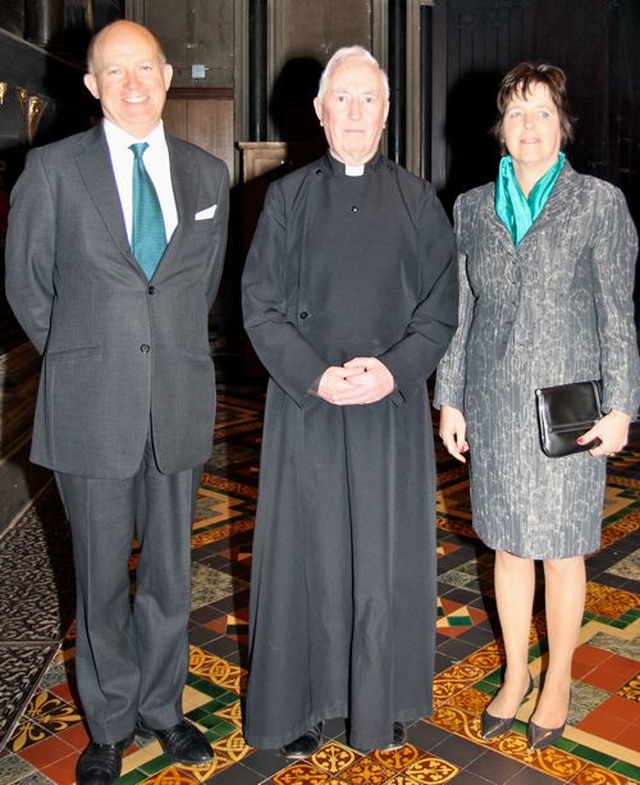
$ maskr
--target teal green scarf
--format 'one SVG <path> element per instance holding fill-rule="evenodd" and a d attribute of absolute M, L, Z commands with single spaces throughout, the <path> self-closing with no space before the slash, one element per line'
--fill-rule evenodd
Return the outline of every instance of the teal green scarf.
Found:
<path fill-rule="evenodd" d="M 564 153 L 560 152 L 557 161 L 535 184 L 528 197 L 525 197 L 519 185 L 514 172 L 511 156 L 507 155 L 503 156 L 500 162 L 499 171 L 495 191 L 495 209 L 497 214 L 511 234 L 516 245 L 519 244 L 544 207 L 565 163 L 566 157 Z"/>

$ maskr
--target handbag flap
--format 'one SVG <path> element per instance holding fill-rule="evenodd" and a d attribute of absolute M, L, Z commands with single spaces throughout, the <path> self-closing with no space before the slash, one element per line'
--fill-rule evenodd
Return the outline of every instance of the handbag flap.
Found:
<path fill-rule="evenodd" d="M 600 382 L 593 380 L 536 390 L 539 402 L 545 408 L 545 418 L 552 431 L 573 430 L 582 428 L 589 429 L 602 416 Z"/>

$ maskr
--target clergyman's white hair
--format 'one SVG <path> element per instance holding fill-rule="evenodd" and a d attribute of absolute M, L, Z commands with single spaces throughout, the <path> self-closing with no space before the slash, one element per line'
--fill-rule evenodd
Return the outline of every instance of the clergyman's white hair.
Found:
<path fill-rule="evenodd" d="M 323 99 L 327 86 L 329 80 L 334 69 L 345 60 L 351 57 L 358 57 L 372 64 L 379 70 L 384 91 L 385 99 L 389 100 L 390 92 L 388 77 L 385 71 L 381 67 L 375 57 L 364 47 L 357 45 L 350 46 L 339 48 L 332 56 L 327 63 L 320 78 L 317 96 L 320 101 Z"/>

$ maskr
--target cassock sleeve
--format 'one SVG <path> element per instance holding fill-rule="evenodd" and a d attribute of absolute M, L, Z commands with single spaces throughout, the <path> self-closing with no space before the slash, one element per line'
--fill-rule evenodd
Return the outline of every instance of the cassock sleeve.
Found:
<path fill-rule="evenodd" d="M 379 357 L 393 375 L 397 391 L 406 400 L 415 390 L 424 385 L 448 347 L 457 325 L 458 282 L 455 258 L 455 244 L 452 227 L 431 185 L 425 182 L 417 223 L 418 241 L 417 245 L 418 263 L 418 273 L 420 277 L 420 297 L 404 336 Z"/>
<path fill-rule="evenodd" d="M 318 379 L 329 366 L 317 353 L 297 328 L 295 323 L 296 315 L 290 312 L 292 304 L 287 302 L 285 279 L 287 254 L 286 241 L 287 218 L 282 190 L 277 183 L 273 183 L 268 189 L 263 210 L 258 223 L 247 258 L 242 278 L 242 301 L 245 329 L 258 356 L 273 380 L 301 407 L 313 399 L 308 393 Z"/>

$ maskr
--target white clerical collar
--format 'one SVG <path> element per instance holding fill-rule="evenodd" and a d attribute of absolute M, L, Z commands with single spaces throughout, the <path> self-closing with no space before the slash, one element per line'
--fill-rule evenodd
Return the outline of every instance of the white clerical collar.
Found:
<path fill-rule="evenodd" d="M 362 176 L 364 173 L 365 165 L 363 164 L 357 165 L 353 165 L 345 164 L 345 173 L 347 176 L 356 177 Z"/>

